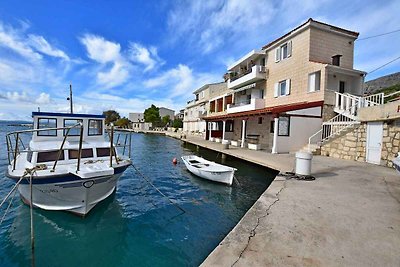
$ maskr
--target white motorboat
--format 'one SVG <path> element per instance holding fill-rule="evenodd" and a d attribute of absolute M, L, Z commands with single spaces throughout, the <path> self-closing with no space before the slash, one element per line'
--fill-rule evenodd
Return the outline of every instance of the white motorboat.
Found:
<path fill-rule="evenodd" d="M 227 184 L 232 185 L 234 174 L 237 169 L 230 167 L 226 166 L 210 161 L 204 159 L 200 157 L 193 155 L 189 155 L 187 156 L 183 156 L 181 157 L 185 165 L 190 172 L 199 177 L 213 181 Z"/>
<path fill-rule="evenodd" d="M 69 211 L 81 215 L 85 215 L 99 202 L 111 195 L 116 188 L 118 179 L 131 164 L 130 155 L 131 137 L 129 132 L 119 132 L 118 138 L 113 134 L 118 132 L 111 127 L 109 135 L 109 141 L 106 140 L 105 119 L 103 115 L 33 112 L 32 116 L 34 125 L 33 129 L 8 133 L 6 137 L 8 152 L 8 165 L 7 176 L 16 182 L 20 181 L 18 189 L 23 202 L 30 205 L 31 193 L 30 184 L 32 176 L 32 206 L 48 210 L 60 210 Z M 32 138 L 28 146 L 23 143 L 22 134 L 31 134 Z M 123 148 L 123 153 L 119 154 L 116 148 Z M 121 142 L 123 145 L 113 143 L 117 139 L 117 143 Z M 127 152 L 128 156 L 123 155 Z"/>
<path fill-rule="evenodd" d="M 400 152 L 397 157 L 392 160 L 394 161 L 392 161 L 395 168 L 398 172 L 400 175 Z"/>

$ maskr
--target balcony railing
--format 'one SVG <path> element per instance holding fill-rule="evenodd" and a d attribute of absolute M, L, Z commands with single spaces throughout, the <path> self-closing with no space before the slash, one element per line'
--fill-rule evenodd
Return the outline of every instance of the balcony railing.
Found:
<path fill-rule="evenodd" d="M 233 89 L 238 88 L 241 86 L 245 85 L 259 81 L 264 80 L 267 78 L 267 72 L 268 72 L 266 67 L 261 65 L 254 65 L 252 68 L 241 72 L 242 73 L 231 73 L 228 82 L 228 88 Z"/>
<path fill-rule="evenodd" d="M 228 106 L 231 108 L 238 107 L 250 104 L 251 103 L 251 99 L 246 99 L 246 100 L 238 102 L 233 103 Z"/>

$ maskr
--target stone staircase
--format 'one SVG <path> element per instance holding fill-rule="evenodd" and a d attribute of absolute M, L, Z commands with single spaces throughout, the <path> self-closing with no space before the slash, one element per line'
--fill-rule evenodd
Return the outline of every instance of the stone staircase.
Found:
<path fill-rule="evenodd" d="M 360 124 L 358 117 L 358 111 L 360 108 L 379 105 L 383 105 L 385 96 L 381 93 L 364 97 L 335 92 L 335 104 L 334 111 L 339 114 L 329 120 L 322 123 L 321 129 L 311 136 L 309 138 L 309 143 L 302 149 L 315 154 L 320 154 L 320 149 L 322 144 L 330 140 L 339 136 L 348 130 Z"/>

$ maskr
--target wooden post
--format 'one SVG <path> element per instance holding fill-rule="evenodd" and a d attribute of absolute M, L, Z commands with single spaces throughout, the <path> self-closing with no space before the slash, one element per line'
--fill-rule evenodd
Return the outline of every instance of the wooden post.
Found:
<path fill-rule="evenodd" d="M 113 149 L 113 143 L 114 131 L 114 127 L 112 124 L 111 128 L 110 143 L 110 167 L 112 167 L 112 163 Z"/>
<path fill-rule="evenodd" d="M 17 131 L 16 138 L 16 142 L 14 154 L 13 170 L 14 171 L 16 167 L 16 162 L 18 150 L 18 142 L 19 138 L 19 134 Z"/>

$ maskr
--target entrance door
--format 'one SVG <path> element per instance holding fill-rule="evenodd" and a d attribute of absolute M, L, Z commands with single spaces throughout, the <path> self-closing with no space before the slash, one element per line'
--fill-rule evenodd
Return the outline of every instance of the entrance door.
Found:
<path fill-rule="evenodd" d="M 380 164 L 381 156 L 382 145 L 383 127 L 383 123 L 381 122 L 369 122 L 367 125 L 367 139 L 366 146 L 367 144 L 366 153 L 366 161 L 370 163 L 376 164 Z"/>
<path fill-rule="evenodd" d="M 345 82 L 344 81 L 340 81 L 339 84 L 339 93 L 344 93 L 345 91 Z"/>
<path fill-rule="evenodd" d="M 345 82 L 343 81 L 339 81 L 339 93 L 343 94 L 345 91 Z M 341 107 L 342 97 L 339 97 L 339 107 Z"/>

